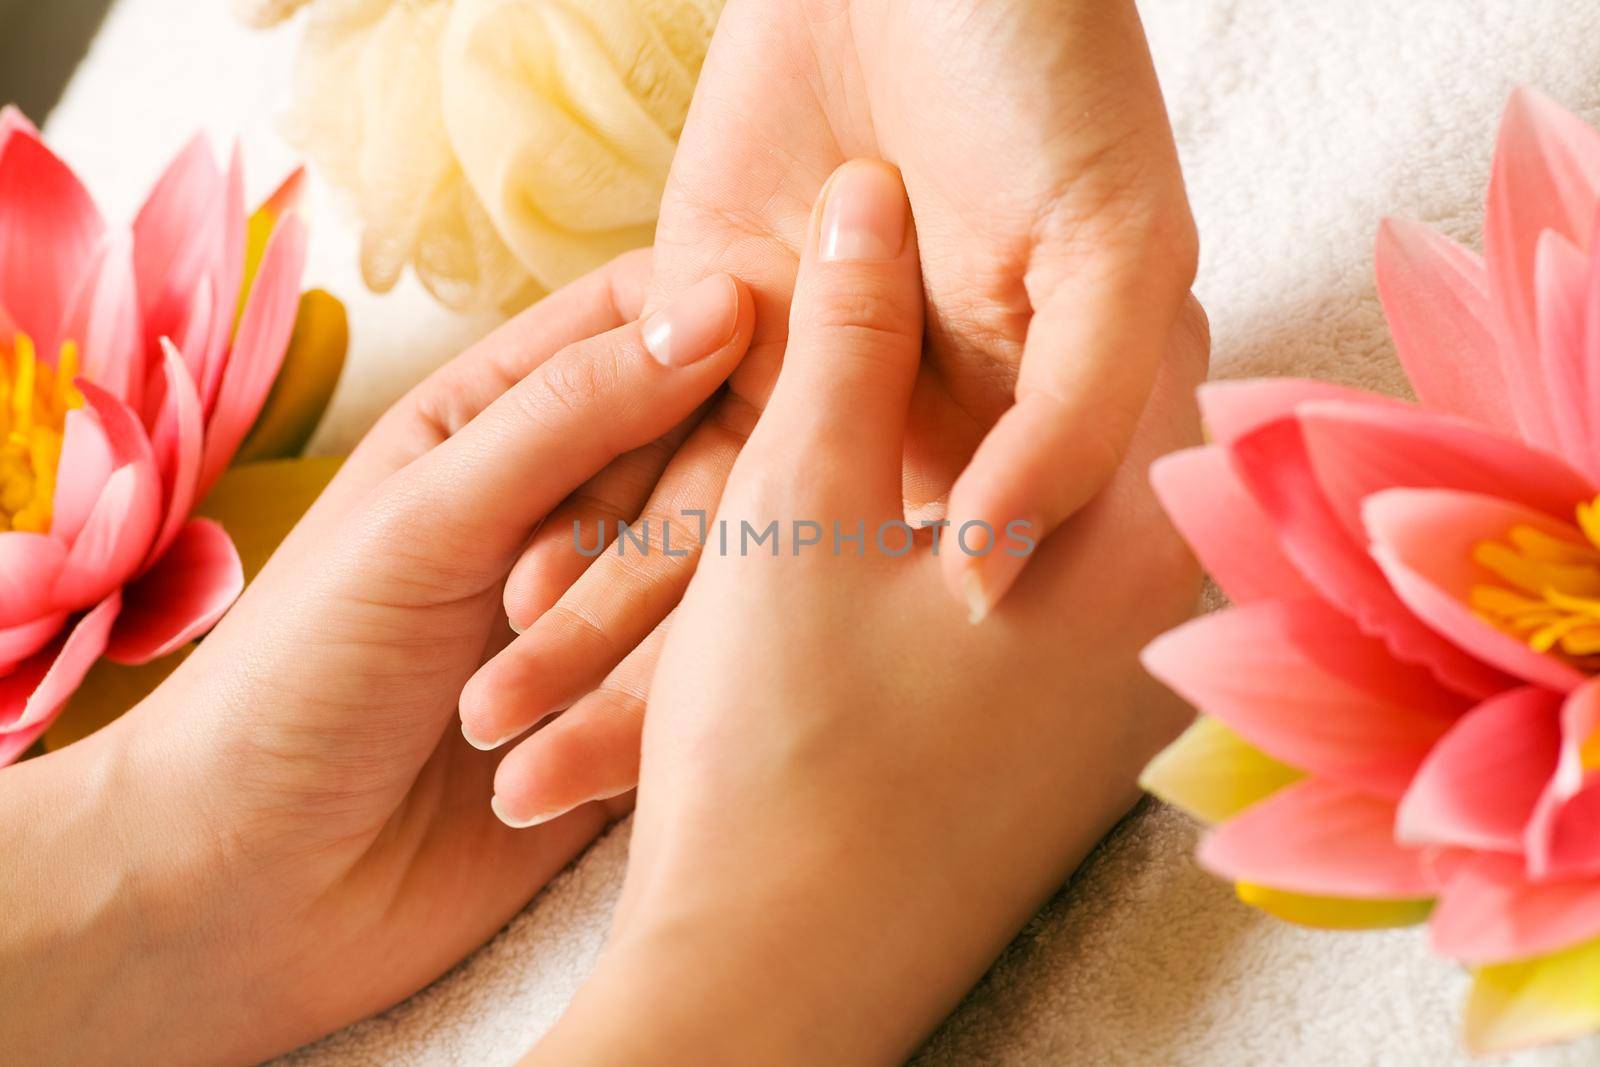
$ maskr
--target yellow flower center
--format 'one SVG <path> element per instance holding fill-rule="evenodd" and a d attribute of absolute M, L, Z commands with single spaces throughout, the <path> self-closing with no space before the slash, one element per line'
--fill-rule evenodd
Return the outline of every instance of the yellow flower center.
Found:
<path fill-rule="evenodd" d="M 53 497 L 67 411 L 82 405 L 83 397 L 74 385 L 79 354 L 71 341 L 63 343 L 55 366 L 38 361 L 32 340 L 26 334 L 18 334 L 10 351 L 0 349 L 0 531 L 46 532 L 50 527 Z"/>

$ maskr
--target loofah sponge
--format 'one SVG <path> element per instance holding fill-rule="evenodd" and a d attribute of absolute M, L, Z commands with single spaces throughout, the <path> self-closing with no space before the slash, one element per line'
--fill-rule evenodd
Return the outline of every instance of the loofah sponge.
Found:
<path fill-rule="evenodd" d="M 362 225 L 361 264 L 366 283 L 380 292 L 392 287 L 408 264 L 437 299 L 458 310 L 516 309 L 624 251 L 651 242 L 658 203 L 722 0 L 309 0 L 239 0 L 242 12 L 255 24 L 268 24 L 302 5 L 309 6 L 287 135 L 351 201 Z"/>

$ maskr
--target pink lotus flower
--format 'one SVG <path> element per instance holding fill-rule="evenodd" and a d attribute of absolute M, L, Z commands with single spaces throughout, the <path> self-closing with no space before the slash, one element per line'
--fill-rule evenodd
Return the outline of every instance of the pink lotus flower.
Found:
<path fill-rule="evenodd" d="M 1371 927 L 1428 921 L 1432 948 L 1475 970 L 1466 1034 L 1473 1048 L 1493 1051 L 1600 1029 L 1600 505 L 1600 240 L 1600 134 L 1537 93 L 1519 89 L 1507 105 L 1490 183 L 1482 258 L 1416 223 L 1385 222 L 1376 247 L 1379 296 L 1420 406 L 1315 382 L 1278 379 L 1210 385 L 1201 396 L 1214 444 L 1166 458 L 1151 473 L 1166 510 L 1234 605 L 1165 635 L 1146 649 L 1147 668 L 1206 714 L 1145 772 L 1146 787 L 1213 823 L 1199 858 L 1249 902 L 1285 918 L 1327 927 Z"/>
<path fill-rule="evenodd" d="M 305 253 L 304 227 L 285 212 L 298 183 L 293 180 L 247 230 L 240 160 L 221 173 L 203 139 L 190 143 L 162 177 L 130 228 L 108 228 L 82 185 L 17 111 L 0 115 L 0 766 L 17 758 L 47 728 L 97 658 L 135 665 L 166 655 L 211 627 L 240 592 L 244 580 L 235 546 L 219 524 L 190 517 L 191 509 L 223 472 L 254 423 L 278 372 L 294 325 Z"/>

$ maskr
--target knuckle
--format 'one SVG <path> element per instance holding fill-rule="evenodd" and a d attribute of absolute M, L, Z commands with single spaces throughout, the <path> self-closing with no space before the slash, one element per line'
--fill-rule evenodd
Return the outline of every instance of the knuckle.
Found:
<path fill-rule="evenodd" d="M 901 287 L 888 287 L 868 283 L 858 284 L 863 280 L 844 275 L 828 286 L 828 291 L 808 302 L 799 330 L 812 336 L 824 335 L 830 344 L 842 343 L 856 345 L 869 350 L 916 341 L 920 335 L 922 308 L 920 290 L 915 293 L 898 291 Z"/>
<path fill-rule="evenodd" d="M 618 524 L 629 519 L 631 514 L 628 509 L 598 491 L 580 489 L 569 498 L 566 505 L 556 514 L 554 523 L 547 523 L 553 534 L 563 534 L 572 529 L 574 523 L 581 523 L 585 530 L 597 524 L 609 524 L 614 530 Z"/>
<path fill-rule="evenodd" d="M 564 601 L 555 604 L 540 622 L 540 629 L 552 628 L 558 631 L 565 643 L 588 646 L 595 654 L 597 659 L 603 659 L 609 662 L 621 657 L 616 642 L 606 628 L 605 621 L 580 605 Z"/>
<path fill-rule="evenodd" d="M 585 343 L 570 346 L 543 366 L 539 372 L 526 379 L 513 394 L 524 404 L 529 417 L 545 419 L 587 413 L 614 394 L 621 375 L 617 346 L 608 343 Z"/>

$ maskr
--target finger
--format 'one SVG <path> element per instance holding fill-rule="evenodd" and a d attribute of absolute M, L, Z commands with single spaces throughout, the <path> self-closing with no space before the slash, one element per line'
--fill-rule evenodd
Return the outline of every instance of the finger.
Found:
<path fill-rule="evenodd" d="M 507 390 L 567 345 L 613 330 L 640 317 L 651 275 L 652 250 L 642 249 L 619 256 L 540 301 L 502 325 L 429 376 L 389 409 L 360 443 L 318 502 L 314 516 L 332 521 L 379 482 L 448 438 Z"/>
<path fill-rule="evenodd" d="M 699 422 L 702 412 L 697 412 L 663 437 L 616 459 L 559 506 L 542 524 L 508 575 L 503 597 L 505 611 L 513 629 L 521 632 L 552 607 L 583 574 L 597 554 L 615 541 L 620 524 L 634 522 L 681 445 Z"/>
<path fill-rule="evenodd" d="M 641 737 L 650 682 L 668 626 L 663 623 L 623 660 L 599 688 L 572 706 L 567 712 L 514 747 L 501 762 L 495 776 L 493 809 L 503 822 L 518 828 L 547 822 L 586 802 L 619 796 L 638 784 Z"/>
<path fill-rule="evenodd" d="M 840 166 L 822 191 L 796 282 L 783 370 L 753 442 L 760 460 L 797 479 L 801 494 L 823 493 L 832 503 L 869 502 L 876 510 L 890 501 L 899 515 L 903 440 L 908 406 L 920 359 L 924 303 L 910 209 L 898 170 L 880 161 L 858 160 Z"/>
<path fill-rule="evenodd" d="M 681 599 L 699 559 L 704 535 L 719 502 L 721 491 L 755 419 L 755 413 L 728 396 L 699 426 L 677 455 L 626 537 L 618 536 L 613 549 L 602 552 L 557 603 L 471 679 L 460 699 L 463 732 L 474 745 L 493 748 L 577 700 L 597 686 L 632 647 L 647 636 Z M 570 527 L 553 532 L 550 553 L 583 559 Z"/>
<path fill-rule="evenodd" d="M 667 308 L 645 320 L 566 347 L 491 404 L 465 428 L 391 478 L 375 496 L 368 518 L 381 525 L 362 543 L 386 546 L 411 569 L 404 577 L 429 595 L 473 595 L 499 583 L 539 520 L 611 460 L 667 432 L 709 396 L 735 366 L 750 337 L 754 317 L 748 290 L 728 275 L 715 275 L 688 289 Z"/>
<path fill-rule="evenodd" d="M 966 603 L 974 622 L 986 617 L 1026 564 L 1028 554 L 998 550 L 1004 530 L 1022 528 L 1036 544 L 1084 505 L 1102 488 L 1120 463 L 1146 403 L 1169 334 L 1193 276 L 1192 261 L 1155 240 L 1124 238 L 1118 246 L 1076 269 L 1037 306 L 1026 340 L 1014 404 L 990 431 L 952 489 L 948 516 L 953 530 L 976 529 L 974 544 L 982 541 L 982 530 L 997 532 L 990 551 L 944 553 L 941 567 L 952 592 Z"/>

